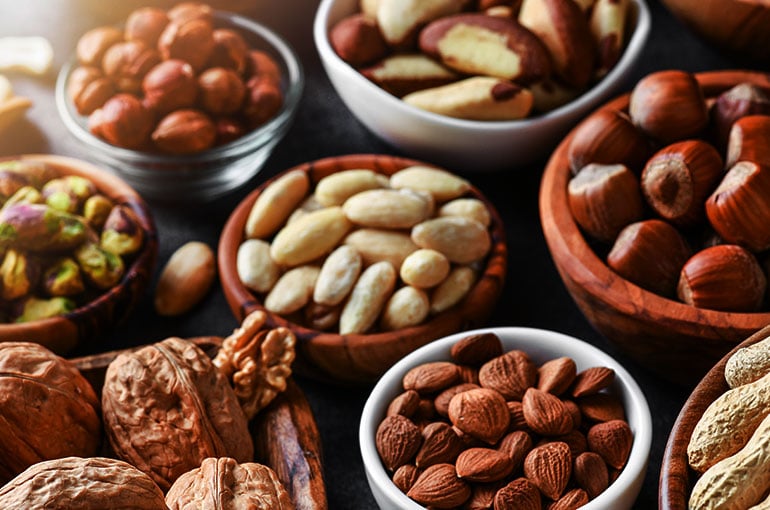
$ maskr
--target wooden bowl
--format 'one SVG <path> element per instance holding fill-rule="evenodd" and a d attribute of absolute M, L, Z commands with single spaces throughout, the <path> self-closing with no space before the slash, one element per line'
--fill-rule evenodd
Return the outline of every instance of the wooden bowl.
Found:
<path fill-rule="evenodd" d="M 133 210 L 146 234 L 144 243 L 140 251 L 132 256 L 132 260 L 119 284 L 109 289 L 90 302 L 65 315 L 23 323 L 0 324 L 0 341 L 30 341 L 38 343 L 59 354 L 66 354 L 77 346 L 93 342 L 126 319 L 142 297 L 152 278 L 158 251 L 157 231 L 148 206 L 136 192 L 118 177 L 96 166 L 81 160 L 62 156 L 34 154 L 9 157 L 2 160 L 21 159 L 43 161 L 64 175 L 77 175 L 90 179 L 101 193 L 107 196 L 116 204 L 123 204 Z"/>
<path fill-rule="evenodd" d="M 710 44 L 743 61 L 762 63 L 770 62 L 770 3 L 766 0 L 662 0 L 662 4 L 677 18 Z"/>
<path fill-rule="evenodd" d="M 756 343 L 770 336 L 770 326 L 765 326 L 737 345 L 716 363 L 706 374 L 692 392 L 682 408 L 673 426 L 666 445 L 659 480 L 659 510 L 687 510 L 690 493 L 697 478 L 697 473 L 689 467 L 687 452 L 687 447 L 694 428 L 709 405 L 730 388 L 724 378 L 725 366 L 730 356 L 739 349 Z"/>
<path fill-rule="evenodd" d="M 728 351 L 741 341 L 770 322 L 770 313 L 732 313 L 701 309 L 653 294 L 622 278 L 610 269 L 591 247 L 573 219 L 568 205 L 567 186 L 571 176 L 566 153 L 576 128 L 560 143 L 547 164 L 540 187 L 540 216 L 545 238 L 556 267 L 567 289 L 582 312 L 595 329 L 641 364 L 663 378 L 680 384 L 693 385 Z M 770 88 L 770 77 L 764 74 L 742 71 L 718 71 L 702 73 L 696 75 L 707 97 L 713 97 L 741 82 L 747 81 Z M 627 110 L 629 93 L 608 102 L 603 108 Z"/>
<path fill-rule="evenodd" d="M 289 378 L 287 389 L 256 415 L 250 424 L 250 429 L 254 443 L 256 460 L 272 468 L 290 494 L 296 510 L 327 510 L 326 492 L 323 478 L 321 440 L 312 411 L 301 389 Z M 113 351 L 71 360 L 100 395 L 108 365 L 123 351 Z M 222 343 L 221 337 L 199 337 L 189 339 L 213 358 Z"/>
<path fill-rule="evenodd" d="M 480 326 L 491 315 L 493 308 L 501 293 L 506 273 L 507 249 L 502 221 L 493 205 L 473 186 L 469 195 L 483 200 L 491 214 L 490 230 L 492 246 L 484 268 L 473 288 L 460 303 L 417 326 L 395 331 L 343 335 L 309 329 L 267 311 L 269 327 L 284 326 L 290 328 L 297 337 L 297 359 L 295 366 L 297 372 L 318 379 L 349 383 L 372 383 L 404 355 L 433 340 L 462 330 Z M 242 284 L 237 274 L 236 263 L 237 250 L 244 238 L 244 224 L 255 201 L 264 188 L 283 174 L 279 174 L 253 191 L 238 205 L 225 224 L 218 246 L 219 275 L 229 307 L 239 321 L 252 311 L 263 308 L 260 298 Z M 417 164 L 428 165 L 419 161 L 386 155 L 361 154 L 327 158 L 299 165 L 286 171 L 300 170 L 308 173 L 312 186 L 327 175 L 347 169 L 369 168 L 388 176 L 403 168 Z"/>

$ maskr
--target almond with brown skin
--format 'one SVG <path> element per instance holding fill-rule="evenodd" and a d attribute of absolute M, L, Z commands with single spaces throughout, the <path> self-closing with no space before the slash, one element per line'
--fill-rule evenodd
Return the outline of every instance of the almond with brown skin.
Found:
<path fill-rule="evenodd" d="M 494 510 L 541 510 L 541 497 L 537 487 L 529 479 L 521 477 L 512 481 L 496 493 L 494 500 Z"/>
<path fill-rule="evenodd" d="M 387 416 L 380 424 L 375 435 L 375 445 L 386 468 L 391 471 L 410 461 L 419 450 L 422 440 L 419 428 L 409 419 L 400 415 Z"/>
<path fill-rule="evenodd" d="M 582 422 L 582 414 L 579 407 L 574 401 L 570 400 L 561 400 L 569 412 L 573 420 L 573 425 L 575 429 L 579 429 Z"/>
<path fill-rule="evenodd" d="M 524 463 L 524 474 L 540 491 L 546 497 L 554 501 L 560 498 L 570 479 L 572 472 L 572 459 L 568 445 L 562 442 L 550 442 L 535 448 L 526 456 Z"/>
<path fill-rule="evenodd" d="M 529 431 L 530 429 L 524 416 L 522 403 L 518 401 L 507 401 L 506 404 L 510 415 L 509 426 L 509 430 L 520 430 Z"/>
<path fill-rule="evenodd" d="M 450 355 L 457 363 L 474 366 L 479 366 L 492 359 L 503 354 L 503 346 L 498 336 L 495 333 L 489 332 L 466 336 L 453 344 L 450 350 Z"/>
<path fill-rule="evenodd" d="M 526 423 L 534 432 L 546 436 L 552 436 L 565 434 L 573 429 L 573 421 L 569 411 L 558 397 L 533 387 L 527 390 L 522 400 L 522 409 Z"/>
<path fill-rule="evenodd" d="M 541 365 L 538 369 L 538 375 L 537 388 L 542 391 L 556 395 L 560 395 L 566 391 L 574 381 L 577 371 L 575 362 L 569 357 L 564 356 L 550 360 Z"/>
<path fill-rule="evenodd" d="M 451 362 L 428 362 L 410 369 L 403 377 L 403 386 L 405 390 L 414 390 L 423 395 L 437 392 L 447 388 L 458 382 L 460 374 L 458 366 Z"/>
<path fill-rule="evenodd" d="M 472 494 L 470 498 L 463 506 L 463 510 L 492 510 L 493 508 L 495 496 L 499 489 L 506 485 L 504 482 L 491 482 L 493 483 L 477 484 L 473 484 L 472 489 Z"/>
<path fill-rule="evenodd" d="M 625 415 L 623 403 L 616 395 L 604 393 L 597 393 L 597 394 L 585 396 L 577 400 L 577 404 L 583 416 L 587 419 L 594 422 L 604 422 L 617 419 L 621 420 L 625 419 Z"/>
<path fill-rule="evenodd" d="M 482 387 L 496 390 L 507 400 L 521 400 L 527 388 L 534 386 L 537 375 L 537 368 L 525 352 L 518 350 L 512 350 L 485 363 L 479 370 L 479 380 Z"/>
<path fill-rule="evenodd" d="M 461 452 L 457 458 L 455 465 L 458 477 L 473 482 L 491 482 L 502 480 L 512 472 L 514 467 L 510 457 L 506 453 L 490 448 L 470 448 Z"/>
<path fill-rule="evenodd" d="M 573 472 L 573 476 L 577 485 L 584 490 L 591 499 L 595 498 L 607 488 L 609 484 L 609 480 L 607 466 L 604 460 L 598 453 L 592 452 L 585 452 L 575 457 Z"/>
<path fill-rule="evenodd" d="M 388 416 L 399 414 L 409 418 L 414 415 L 418 408 L 420 400 L 419 394 L 413 390 L 407 390 L 396 397 L 392 400 L 388 407 L 386 414 Z"/>
<path fill-rule="evenodd" d="M 450 401 L 448 413 L 452 424 L 462 431 L 489 444 L 494 444 L 504 435 L 508 428 L 510 416 L 505 400 L 498 392 L 485 388 L 467 390 L 456 395 Z"/>
<path fill-rule="evenodd" d="M 566 443 L 569 447 L 573 458 L 588 450 L 587 440 L 583 432 L 575 429 L 563 435 L 546 437 L 536 446 L 539 446 L 548 442 L 560 441 Z"/>
<path fill-rule="evenodd" d="M 392 481 L 403 493 L 407 493 L 414 484 L 418 477 L 420 472 L 418 468 L 411 464 L 404 464 L 395 471 L 393 475 Z"/>
<path fill-rule="evenodd" d="M 613 420 L 595 425 L 589 429 L 587 436 L 588 444 L 590 450 L 599 454 L 609 466 L 619 469 L 623 468 L 627 460 L 631 450 L 633 442 L 633 434 L 627 422 L 623 420 Z"/>
<path fill-rule="evenodd" d="M 589 502 L 590 498 L 584 490 L 580 489 L 573 489 L 564 494 L 559 500 L 548 506 L 548 510 L 576 510 Z"/>
<path fill-rule="evenodd" d="M 422 433 L 423 438 L 422 445 L 416 455 L 415 462 L 416 467 L 423 469 L 435 464 L 444 463 L 454 463 L 464 446 L 463 442 L 455 432 L 452 426 L 443 422 L 433 422 L 424 427 Z"/>
<path fill-rule="evenodd" d="M 591 367 L 582 371 L 577 375 L 572 388 L 571 393 L 573 397 L 581 397 L 597 393 L 602 390 L 610 386 L 613 382 L 615 378 L 615 374 L 614 370 L 608 367 Z"/>
<path fill-rule="evenodd" d="M 466 482 L 458 478 L 453 464 L 442 463 L 431 466 L 421 473 L 406 495 L 422 505 L 441 509 L 457 507 L 463 504 L 471 496 L 471 488 Z"/>
<path fill-rule="evenodd" d="M 448 413 L 449 403 L 456 394 L 472 389 L 480 388 L 479 384 L 471 383 L 462 383 L 450 387 L 440 393 L 434 400 L 435 411 L 440 415 L 444 417 L 448 417 Z"/>
<path fill-rule="evenodd" d="M 532 438 L 527 432 L 519 430 L 508 433 L 501 439 L 497 447 L 498 451 L 502 452 L 508 455 L 513 466 L 513 470 L 517 470 L 523 464 L 523 460 L 532 448 L 533 444 Z"/>

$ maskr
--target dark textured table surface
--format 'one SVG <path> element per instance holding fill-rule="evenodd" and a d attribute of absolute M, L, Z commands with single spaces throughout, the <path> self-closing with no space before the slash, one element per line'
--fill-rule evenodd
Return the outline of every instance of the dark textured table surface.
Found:
<path fill-rule="evenodd" d="M 509 248 L 508 275 L 504 293 L 488 324 L 492 326 L 525 326 L 549 329 L 579 337 L 607 351 L 625 365 L 644 390 L 652 412 L 654 424 L 653 445 L 645 481 L 636 508 L 647 509 L 656 507 L 660 464 L 668 434 L 690 389 L 673 386 L 650 375 L 591 328 L 566 292 L 553 265 L 541 231 L 537 200 L 539 184 L 545 160 L 528 168 L 502 169 L 498 172 L 466 176 L 497 205 L 505 224 Z M 293 165 L 326 156 L 367 152 L 400 154 L 367 131 L 342 104 L 322 70 L 311 36 L 311 26 L 318 0 L 249 1 L 229 0 L 243 11 L 270 26 L 287 38 L 299 53 L 306 72 L 306 87 L 295 123 L 258 176 L 244 188 L 215 203 L 190 209 L 171 208 L 151 203 L 160 238 L 159 269 L 175 249 L 188 240 L 201 240 L 215 249 L 221 229 L 234 205 L 252 188 L 274 174 Z M 0 0 L 0 35 L 44 35 L 50 39 L 56 52 L 52 71 L 42 78 L 8 73 L 17 94 L 32 98 L 35 104 L 20 123 L 0 136 L 0 156 L 22 153 L 51 153 L 88 159 L 88 154 L 66 131 L 55 110 L 53 91 L 56 74 L 71 52 L 80 34 L 96 25 L 120 22 L 132 7 L 158 3 L 154 1 L 124 0 L 113 2 L 101 0 Z M 357 425 L 369 388 L 343 388 L 299 378 L 298 382 L 308 396 L 322 436 L 329 509 L 372 509 L 377 508 L 367 486 L 357 444 Z M 178 318 L 161 318 L 154 313 L 149 292 L 129 321 L 86 353 L 152 342 L 170 336 L 227 335 L 237 326 L 218 285 L 196 309 Z M 698 71 L 744 67 L 700 41 L 656 1 L 651 1 L 652 31 L 642 57 L 623 90 L 629 90 L 638 79 L 653 70 L 671 68 Z"/>

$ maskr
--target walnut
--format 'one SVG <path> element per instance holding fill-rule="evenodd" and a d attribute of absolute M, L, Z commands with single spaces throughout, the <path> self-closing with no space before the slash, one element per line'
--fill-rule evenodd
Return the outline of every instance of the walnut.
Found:
<path fill-rule="evenodd" d="M 0 436 L 0 478 L 4 481 L 11 479 L 31 465 L 41 461 L 62 457 L 95 455 L 101 442 L 101 423 L 99 411 L 99 400 L 90 384 L 70 361 L 60 357 L 38 344 L 22 342 L 2 342 L 0 346 L 0 407 L 2 411 L 2 426 Z"/>
<path fill-rule="evenodd" d="M 253 461 L 253 446 L 246 418 L 228 381 L 216 368 L 204 351 L 191 342 L 178 338 L 170 338 L 135 351 L 121 354 L 108 366 L 102 393 L 102 403 L 106 435 L 116 455 L 149 474 L 163 490 L 167 490 L 179 475 L 199 466 L 206 457 L 232 457 L 241 462 Z"/>
<path fill-rule="evenodd" d="M 295 357 L 296 336 L 288 329 L 283 327 L 260 331 L 266 321 L 266 315 L 262 310 L 254 311 L 244 319 L 241 326 L 225 339 L 213 362 L 231 382 L 240 403 L 248 419 L 253 418 L 257 412 L 267 406 L 278 394 L 286 389 L 286 380 L 292 374 L 291 365 Z"/>
<path fill-rule="evenodd" d="M 116 508 L 131 510 L 160 510 L 166 508 L 162 491 L 149 476 L 127 463 L 116 459 L 97 457 L 86 458 L 76 457 L 68 457 L 37 463 L 27 469 L 0 489 L 0 508 L 7 510 L 18 510 L 34 508 L 65 508 L 69 509 Z"/>
<path fill-rule="evenodd" d="M 294 510 L 294 506 L 288 493 L 273 470 L 267 466 L 253 462 L 240 464 L 233 458 L 208 458 L 203 461 L 200 467 L 181 475 L 166 494 L 166 504 L 170 510 L 190 510 L 202 508 L 214 508 L 224 510 L 235 510 L 241 508 L 248 508 L 254 510 Z"/>

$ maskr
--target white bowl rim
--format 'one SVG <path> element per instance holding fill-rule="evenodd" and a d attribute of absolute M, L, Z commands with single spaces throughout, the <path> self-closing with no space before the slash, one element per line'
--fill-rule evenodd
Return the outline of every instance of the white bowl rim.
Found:
<path fill-rule="evenodd" d="M 427 122 L 439 123 L 458 129 L 471 129 L 484 132 L 503 132 L 513 129 L 527 130 L 550 122 L 554 119 L 589 106 L 605 95 L 622 79 L 624 74 L 633 64 L 644 48 L 651 30 L 651 14 L 645 0 L 630 0 L 636 8 L 637 21 L 631 37 L 616 65 L 598 82 L 575 99 L 547 113 L 534 117 L 509 121 L 478 121 L 454 118 L 430 112 L 411 106 L 372 83 L 351 66 L 340 58 L 332 48 L 328 38 L 329 16 L 332 7 L 338 0 L 321 0 L 313 24 L 313 35 L 317 50 L 322 60 L 347 79 L 367 86 L 378 99 L 382 101 L 387 108 L 394 108 L 399 114 L 411 115 Z"/>
<path fill-rule="evenodd" d="M 649 406 L 642 390 L 630 374 L 619 362 L 597 347 L 575 337 L 550 330 L 527 327 L 490 327 L 461 332 L 438 339 L 415 350 L 393 365 L 376 383 L 364 405 L 359 426 L 359 445 L 367 476 L 388 495 L 392 502 L 404 510 L 424 510 L 424 508 L 409 498 L 395 486 L 383 466 L 375 446 L 374 433 L 382 417 L 375 416 L 376 408 L 382 406 L 382 400 L 394 385 L 400 385 L 401 378 L 411 368 L 419 363 L 433 360 L 448 359 L 451 346 L 460 339 L 470 335 L 489 332 L 497 334 L 505 344 L 511 342 L 536 343 L 548 350 L 554 349 L 554 356 L 570 356 L 569 352 L 558 351 L 558 345 L 573 344 L 566 351 L 578 349 L 596 361 L 591 366 L 607 366 L 615 371 L 615 384 L 625 389 L 629 398 L 624 404 L 634 436 L 634 441 L 627 463 L 615 481 L 602 493 L 581 508 L 587 510 L 611 509 L 615 501 L 622 496 L 638 475 L 646 472 L 652 441 L 652 420 Z"/>

